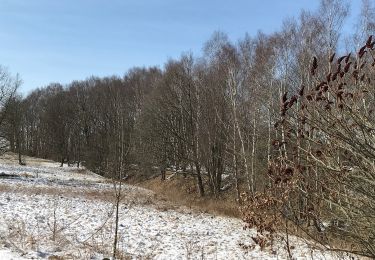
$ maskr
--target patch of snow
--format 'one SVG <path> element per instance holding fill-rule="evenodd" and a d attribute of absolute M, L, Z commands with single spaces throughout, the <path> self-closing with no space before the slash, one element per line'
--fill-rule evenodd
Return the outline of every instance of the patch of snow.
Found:
<path fill-rule="evenodd" d="M 19 176 L 19 178 L 0 179 L 0 184 L 8 188 L 0 192 L 0 245 L 8 245 L 14 250 L 22 250 L 22 258 L 7 249 L 0 249 L 0 259 L 46 259 L 52 256 L 59 256 L 76 259 L 99 259 L 110 256 L 114 231 L 113 203 L 109 200 L 101 200 L 94 196 L 69 196 L 78 191 L 89 194 L 102 195 L 113 190 L 112 185 L 99 176 L 88 171 L 81 173 L 74 167 L 57 167 L 58 163 L 45 162 L 35 166 L 22 166 L 0 163 L 0 172 Z M 152 196 L 152 192 L 133 186 L 123 185 L 125 198 L 120 207 L 119 218 L 119 249 L 121 253 L 132 258 L 173 259 L 209 259 L 284 259 L 288 256 L 281 242 L 277 243 L 273 254 L 270 250 L 261 251 L 250 238 L 255 235 L 255 230 L 243 230 L 244 223 L 238 219 L 193 212 L 185 207 L 174 210 L 158 207 L 158 204 L 141 203 L 136 199 L 142 195 Z M 291 236 L 291 241 L 295 248 L 292 252 L 296 259 L 336 259 L 335 255 L 310 248 L 303 240 Z M 43 193 L 43 188 L 53 188 L 57 193 Z M 240 244 L 252 245 L 254 249 L 244 249 Z"/>
<path fill-rule="evenodd" d="M 0 259 L 9 260 L 24 260 L 25 258 L 19 256 L 13 252 L 7 249 L 0 249 Z"/>

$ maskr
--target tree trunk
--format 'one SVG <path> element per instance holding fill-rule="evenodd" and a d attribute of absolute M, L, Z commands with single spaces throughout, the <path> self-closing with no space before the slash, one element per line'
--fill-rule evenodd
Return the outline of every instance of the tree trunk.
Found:
<path fill-rule="evenodd" d="M 217 164 L 217 168 L 216 183 L 215 183 L 217 194 L 216 194 L 217 196 L 220 192 L 221 191 L 222 175 L 224 172 L 224 165 L 221 148 L 219 148 L 218 153 Z"/>
<path fill-rule="evenodd" d="M 200 166 L 198 162 L 195 162 L 196 171 L 197 179 L 197 183 L 199 194 L 202 198 L 203 197 L 205 193 L 204 190 L 203 180 L 202 179 Z"/>
<path fill-rule="evenodd" d="M 254 193 L 255 189 L 255 183 L 254 179 L 255 173 L 254 164 L 255 160 L 255 156 L 256 148 L 255 150 L 256 142 L 256 116 L 254 116 L 253 121 L 253 127 L 252 144 L 251 162 L 251 177 L 250 175 L 252 187 L 251 188 L 252 193 Z"/>
<path fill-rule="evenodd" d="M 166 169 L 165 165 L 162 165 L 160 169 L 161 175 L 161 179 L 163 182 L 166 178 Z"/>
<path fill-rule="evenodd" d="M 117 246 L 118 242 L 118 231 L 119 213 L 119 208 L 121 196 L 121 179 L 119 185 L 119 190 L 117 194 L 116 195 L 116 204 L 115 221 L 115 231 L 114 235 L 113 250 L 113 256 L 112 254 L 113 259 L 116 259 Z"/>
<path fill-rule="evenodd" d="M 17 145 L 18 155 L 18 159 L 19 165 L 24 165 L 24 163 L 22 161 L 21 143 L 20 142 L 19 137 L 17 137 Z"/>
<path fill-rule="evenodd" d="M 231 89 L 230 94 L 231 92 L 232 111 L 233 115 L 234 125 L 237 130 L 238 136 L 240 141 L 241 149 L 241 154 L 244 164 L 247 181 L 248 186 L 248 190 L 252 193 L 254 192 L 254 185 L 251 177 L 250 176 L 248 164 L 245 150 L 245 146 L 237 116 L 237 107 L 236 100 L 237 90 L 236 83 L 233 70 L 230 73 L 230 81 L 229 79 L 230 84 L 229 84 Z"/>
<path fill-rule="evenodd" d="M 239 183 L 238 169 L 237 164 L 236 144 L 236 129 L 234 125 L 233 130 L 233 167 L 235 178 L 236 193 L 237 197 L 237 202 L 241 204 L 240 192 Z"/>

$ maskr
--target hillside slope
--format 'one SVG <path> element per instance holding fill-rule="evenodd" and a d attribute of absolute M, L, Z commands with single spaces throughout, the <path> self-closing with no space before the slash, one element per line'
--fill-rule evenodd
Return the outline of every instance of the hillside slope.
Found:
<path fill-rule="evenodd" d="M 113 199 L 113 183 L 89 171 L 72 167 L 58 167 L 58 163 L 34 158 L 26 158 L 27 166 L 19 166 L 11 153 L 0 158 L 0 259 L 102 259 L 111 255 L 114 228 Z M 163 201 L 157 200 L 155 194 L 149 190 L 129 185 L 123 185 L 124 197 L 120 206 L 119 255 L 125 259 L 277 259 L 285 259 L 287 255 L 282 242 L 278 240 L 273 248 L 262 251 L 251 239 L 255 231 L 243 230 L 243 224 L 240 219 L 219 216 L 193 211 L 185 207 L 178 207 Z M 320 251 L 315 247 L 297 238 L 292 238 L 293 256 L 300 259 L 339 259 L 339 256 Z"/>

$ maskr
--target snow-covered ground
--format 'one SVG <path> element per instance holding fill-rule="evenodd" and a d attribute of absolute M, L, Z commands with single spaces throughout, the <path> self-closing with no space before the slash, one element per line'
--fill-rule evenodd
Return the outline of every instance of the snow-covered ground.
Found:
<path fill-rule="evenodd" d="M 66 167 L 60 168 L 58 163 L 29 158 L 26 166 L 21 166 L 9 155 L 0 159 L 0 211 L 0 259 L 102 259 L 111 255 L 114 229 L 113 198 L 113 188 L 112 183 L 99 176 L 86 170 L 80 170 L 74 167 Z M 119 235 L 119 256 L 137 259 L 285 259 L 287 255 L 283 243 L 279 242 L 274 248 L 261 251 L 259 247 L 254 245 L 253 249 L 245 249 L 242 245 L 253 245 L 252 236 L 255 231 L 243 230 L 242 220 L 194 212 L 186 208 L 172 206 L 165 202 L 157 201 L 152 192 L 141 188 L 125 185 L 123 193 L 124 197 L 120 208 Z M 297 259 L 344 259 L 331 253 L 319 251 L 300 239 L 292 238 L 292 255 Z"/>

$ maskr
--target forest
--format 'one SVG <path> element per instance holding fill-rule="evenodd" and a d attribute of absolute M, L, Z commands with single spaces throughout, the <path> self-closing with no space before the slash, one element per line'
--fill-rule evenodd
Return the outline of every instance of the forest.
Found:
<path fill-rule="evenodd" d="M 122 76 L 96 77 L 73 81 L 69 84 L 52 83 L 34 90 L 25 97 L 16 92 L 22 81 L 1 66 L 0 71 L 1 108 L 0 121 L 2 150 L 11 150 L 19 155 L 19 164 L 24 164 L 23 155 L 52 159 L 64 164 L 83 166 L 101 175 L 116 179 L 138 178 L 145 179 L 157 176 L 163 182 L 168 171 L 195 178 L 195 194 L 220 200 L 222 192 L 227 192 L 222 179 L 230 180 L 230 190 L 248 228 L 256 227 L 259 233 L 254 239 L 262 248 L 272 240 L 272 234 L 280 230 L 304 235 L 317 241 L 331 250 L 344 251 L 370 257 L 375 257 L 375 70 L 375 16 L 375 8 L 369 0 L 362 1 L 361 12 L 351 33 L 344 34 L 343 29 L 351 8 L 346 1 L 322 0 L 319 9 L 314 11 L 302 11 L 298 17 L 286 19 L 278 32 L 268 34 L 246 35 L 234 43 L 224 32 L 216 31 L 203 46 L 200 57 L 188 52 L 177 59 L 169 59 L 162 67 L 132 68 Z"/>

